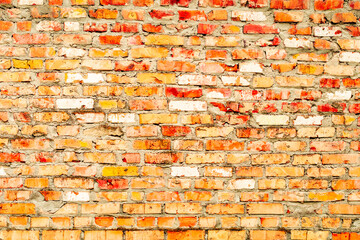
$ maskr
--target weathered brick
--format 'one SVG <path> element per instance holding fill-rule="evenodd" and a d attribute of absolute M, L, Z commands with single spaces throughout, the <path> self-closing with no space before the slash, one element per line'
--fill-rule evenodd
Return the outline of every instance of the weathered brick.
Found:
<path fill-rule="evenodd" d="M 360 80 L 357 76 L 360 44 L 356 10 L 360 9 L 359 1 L 327 0 L 204 0 L 133 0 L 69 0 L 0 0 L 1 9 L 0 34 L 0 123 L 0 163 L 0 183 L 2 202 L 0 208 L 0 239 L 160 239 L 331 239 L 357 239 L 356 223 L 358 213 L 360 164 L 359 118 Z"/>

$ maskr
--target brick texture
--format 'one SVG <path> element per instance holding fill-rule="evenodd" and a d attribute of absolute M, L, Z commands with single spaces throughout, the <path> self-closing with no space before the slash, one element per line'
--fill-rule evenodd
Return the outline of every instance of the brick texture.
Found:
<path fill-rule="evenodd" d="M 360 73 L 360 52 L 360 0 L 78 0 L 0 0 L 0 240 L 230 240 L 360 240 Z"/>

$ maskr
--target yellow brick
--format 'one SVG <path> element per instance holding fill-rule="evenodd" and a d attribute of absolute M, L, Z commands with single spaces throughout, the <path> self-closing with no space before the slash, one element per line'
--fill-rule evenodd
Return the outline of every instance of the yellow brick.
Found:
<path fill-rule="evenodd" d="M 132 192 L 131 195 L 131 199 L 135 201 L 141 201 L 143 199 L 144 195 L 142 192 Z"/>
<path fill-rule="evenodd" d="M 124 167 L 120 166 L 122 167 L 104 167 L 102 173 L 103 176 L 135 176 L 139 175 L 138 171 L 138 167 L 134 166 Z"/>
<path fill-rule="evenodd" d="M 13 59 L 13 67 L 16 68 L 25 69 L 29 68 L 29 66 L 27 60 L 23 60 Z"/>
<path fill-rule="evenodd" d="M 41 60 L 30 60 L 29 59 L 28 64 L 31 69 L 41 69 L 43 66 L 43 61 Z"/>
<path fill-rule="evenodd" d="M 271 77 L 254 77 L 253 80 L 253 87 L 256 88 L 267 88 L 271 87 L 274 83 L 274 79 Z"/>
<path fill-rule="evenodd" d="M 150 35 L 146 37 L 145 42 L 146 45 L 183 45 L 184 43 L 184 37 L 178 36 L 160 35 Z"/>
<path fill-rule="evenodd" d="M 104 109 L 108 109 L 117 108 L 118 106 L 118 102 L 115 100 L 99 100 L 99 102 L 98 103 L 100 108 Z"/>

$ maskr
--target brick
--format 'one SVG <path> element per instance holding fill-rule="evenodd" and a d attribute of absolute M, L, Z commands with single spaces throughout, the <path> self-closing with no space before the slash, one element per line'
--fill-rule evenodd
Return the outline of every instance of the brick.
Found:
<path fill-rule="evenodd" d="M 129 166 L 131 167 L 104 167 L 102 171 L 102 175 L 105 176 L 135 176 L 139 175 L 138 170 L 138 168 L 134 166 Z"/>
<path fill-rule="evenodd" d="M 248 24 L 244 26 L 243 31 L 246 34 L 274 34 L 279 33 L 279 31 L 275 26 L 259 25 L 252 24 Z"/>
<path fill-rule="evenodd" d="M 244 205 L 240 204 L 208 204 L 206 208 L 206 212 L 209 214 L 243 214 L 244 212 Z"/>
<path fill-rule="evenodd" d="M 330 214 L 339 214 L 346 215 L 350 214 L 355 215 L 360 214 L 360 210 L 359 205 L 340 204 L 339 204 L 329 204 L 329 210 Z"/>
<path fill-rule="evenodd" d="M 303 168 L 293 167 L 266 167 L 266 176 L 277 176 L 281 177 L 282 176 L 295 176 L 293 177 L 299 176 L 303 176 L 304 174 L 304 170 Z"/>
<path fill-rule="evenodd" d="M 343 0 L 315 0 L 314 5 L 315 10 L 327 10 L 334 9 L 343 8 Z"/>
<path fill-rule="evenodd" d="M 287 154 L 263 154 L 259 155 L 253 155 L 252 158 L 252 163 L 255 164 L 279 164 L 288 163 L 290 160 L 290 156 Z"/>
<path fill-rule="evenodd" d="M 168 20 L 172 19 L 175 14 L 174 13 L 172 10 L 151 10 L 149 13 L 152 18 L 159 19 Z"/>
<path fill-rule="evenodd" d="M 227 47 L 233 47 L 241 45 L 239 43 L 240 39 L 239 37 L 223 36 L 221 37 L 205 37 L 205 46 L 210 46 Z"/>
<path fill-rule="evenodd" d="M 314 35 L 314 36 L 318 37 L 333 36 L 341 36 L 342 32 L 340 29 L 341 28 L 333 27 L 313 27 Z"/>
<path fill-rule="evenodd" d="M 360 9 L 359 1 L 327 0 L 205 0 L 196 1 L 186 0 L 100 0 L 98 8 L 94 0 L 15 0 L 0 0 L 2 19 L 0 23 L 0 78 L 1 84 L 0 141 L 0 187 L 3 201 L 0 210 L 1 239 L 192 239 L 358 239 L 355 227 L 358 212 L 360 164 L 359 118 L 360 80 L 356 76 L 360 45 L 356 11 Z"/>
<path fill-rule="evenodd" d="M 310 145 L 310 149 L 313 151 L 341 151 L 346 147 L 345 142 L 340 141 L 334 142 L 322 142 L 318 141 L 316 142 L 311 142 Z"/>
<path fill-rule="evenodd" d="M 169 110 L 172 111 L 206 111 L 207 109 L 207 103 L 202 101 L 170 101 L 169 104 Z"/>
<path fill-rule="evenodd" d="M 133 48 L 131 51 L 131 56 L 134 58 L 163 58 L 167 56 L 168 54 L 168 50 L 165 48 Z"/>
<path fill-rule="evenodd" d="M 99 40 L 100 44 L 107 45 L 120 45 L 121 43 L 122 36 L 116 36 L 106 35 L 102 35 L 104 36 L 99 36 Z"/>
<path fill-rule="evenodd" d="M 172 124 L 177 123 L 177 114 L 140 114 L 139 117 L 140 124 L 144 124 L 157 123 L 157 124 L 164 123 Z"/>
<path fill-rule="evenodd" d="M 161 71 L 176 72 L 195 72 L 195 70 L 196 66 L 193 64 L 189 62 L 181 61 L 171 61 L 161 60 L 157 62 L 157 70 Z"/>
<path fill-rule="evenodd" d="M 287 124 L 289 121 L 289 117 L 284 115 L 271 116 L 265 115 L 256 115 L 255 120 L 259 125 L 287 125 Z"/>
<path fill-rule="evenodd" d="M 50 40 L 48 35 L 46 34 L 13 34 L 13 37 L 16 44 L 23 44 L 21 45 L 30 44 L 44 44 L 49 43 Z"/>
<path fill-rule="evenodd" d="M 168 231 L 168 239 L 171 240 L 181 239 L 188 240 L 192 239 L 201 240 L 205 239 L 205 231 L 201 230 L 188 230 L 186 231 Z"/>
<path fill-rule="evenodd" d="M 145 42 L 146 45 L 183 45 L 184 43 L 184 38 L 182 37 L 166 35 L 150 35 L 146 37 Z"/>
<path fill-rule="evenodd" d="M 350 13 L 335 13 L 333 16 L 331 21 L 334 23 L 341 23 L 339 22 L 348 23 L 356 23 L 357 19 L 355 15 L 353 13 L 349 12 Z"/>
<path fill-rule="evenodd" d="M 285 238 L 286 240 L 286 234 L 284 231 L 266 230 L 251 230 L 250 233 L 250 239 L 252 240 L 259 239 L 271 239 L 271 238 L 284 240 Z"/>
<path fill-rule="evenodd" d="M 254 12 L 236 11 L 232 11 L 231 13 L 231 17 L 233 21 L 266 21 L 266 15 L 262 12 Z"/>
<path fill-rule="evenodd" d="M 275 22 L 302 22 L 303 20 L 303 13 L 301 12 L 292 11 L 290 12 L 274 12 L 274 16 Z"/>
<path fill-rule="evenodd" d="M 284 213 L 284 209 L 282 204 L 278 203 L 250 203 L 252 204 L 247 204 L 247 210 L 248 214 L 262 214 L 260 215 L 269 214 L 280 214 Z"/>
<path fill-rule="evenodd" d="M 199 24 L 198 27 L 198 34 L 211 34 L 215 31 L 218 26 L 217 25 L 203 24 Z"/>
<path fill-rule="evenodd" d="M 243 60 L 252 59 L 259 59 L 263 58 L 263 53 L 261 50 L 253 49 L 237 49 L 232 52 L 232 55 L 233 59 L 239 59 Z"/>
<path fill-rule="evenodd" d="M 284 40 L 284 43 L 285 47 L 290 48 L 298 48 L 311 49 L 312 47 L 312 42 L 307 39 L 299 38 L 288 38 Z"/>
<path fill-rule="evenodd" d="M 182 21 L 186 20 L 199 21 L 206 21 L 207 19 L 206 15 L 204 11 L 196 10 L 182 10 L 178 11 L 179 16 L 179 20 Z"/>
<path fill-rule="evenodd" d="M 309 1 L 307 0 L 296 1 L 294 0 L 271 0 L 270 4 L 270 8 L 279 9 L 292 9 L 297 10 L 308 9 L 309 7 Z"/>

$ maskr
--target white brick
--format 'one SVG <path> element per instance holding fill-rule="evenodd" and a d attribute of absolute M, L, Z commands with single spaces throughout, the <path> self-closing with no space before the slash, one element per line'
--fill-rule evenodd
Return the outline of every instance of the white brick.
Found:
<path fill-rule="evenodd" d="M 203 101 L 170 101 L 169 106 L 169 110 L 172 111 L 206 111 L 207 109 L 207 103 Z"/>
<path fill-rule="evenodd" d="M 80 83 L 91 84 L 95 84 L 100 83 L 105 81 L 105 76 L 99 73 L 87 73 L 89 74 L 83 73 L 85 74 L 79 73 L 66 73 L 65 76 L 65 82 L 68 83 Z"/>
<path fill-rule="evenodd" d="M 171 167 L 171 175 L 175 177 L 176 176 L 182 177 L 180 176 L 187 177 L 199 177 L 199 172 L 197 168 L 198 167 Z"/>
<path fill-rule="evenodd" d="M 205 75 L 198 75 L 186 74 L 188 75 L 183 75 L 179 76 L 178 80 L 178 84 L 181 85 L 216 85 L 216 78 L 215 76 Z"/>
<path fill-rule="evenodd" d="M 43 0 L 19 0 L 18 3 L 20 5 L 42 5 L 44 4 Z"/>
<path fill-rule="evenodd" d="M 295 120 L 294 121 L 294 125 L 321 125 L 324 117 L 322 116 L 297 116 Z"/>
<path fill-rule="evenodd" d="M 61 48 L 58 53 L 59 56 L 64 57 L 73 58 L 77 58 L 85 56 L 86 52 L 86 50 L 75 48 Z"/>
<path fill-rule="evenodd" d="M 235 180 L 231 180 L 229 183 L 228 189 L 254 189 L 255 187 L 255 180 L 251 179 L 233 179 Z"/>
<path fill-rule="evenodd" d="M 350 99 L 352 95 L 351 91 L 346 91 L 338 90 L 340 91 L 336 91 L 333 93 L 327 93 L 325 94 L 325 98 L 329 100 L 348 100 Z"/>
<path fill-rule="evenodd" d="M 239 71 L 241 72 L 258 73 L 262 73 L 263 71 L 263 65 L 257 62 L 243 62 L 245 63 L 241 63 L 239 67 Z"/>
<path fill-rule="evenodd" d="M 135 123 L 136 121 L 136 115 L 132 113 L 110 113 L 108 117 L 108 121 L 114 123 Z"/>
<path fill-rule="evenodd" d="M 82 108 L 89 109 L 94 107 L 94 100 L 92 99 L 58 99 L 57 98 L 56 103 L 57 108 L 62 109 L 80 109 Z"/>
<path fill-rule="evenodd" d="M 255 121 L 260 125 L 287 125 L 289 122 L 289 116 L 283 115 L 255 115 Z"/>
<path fill-rule="evenodd" d="M 78 22 L 64 22 L 64 31 L 70 32 L 79 31 L 80 29 L 80 23 Z"/>
<path fill-rule="evenodd" d="M 63 201 L 89 201 L 90 199 L 89 192 L 64 192 L 63 199 Z"/>
<path fill-rule="evenodd" d="M 339 61 L 342 62 L 360 62 L 360 53 L 358 52 L 340 52 L 340 54 Z"/>
<path fill-rule="evenodd" d="M 241 76 L 222 76 L 221 79 L 224 85 L 237 86 L 248 86 L 250 85 L 249 78 Z"/>
<path fill-rule="evenodd" d="M 306 39 L 292 38 L 287 38 L 289 39 L 285 39 L 284 42 L 285 47 L 290 48 L 300 48 L 311 49 L 312 47 L 312 43 L 311 41 Z"/>
<path fill-rule="evenodd" d="M 227 98 L 222 92 L 218 91 L 210 91 L 212 92 L 207 92 L 206 95 L 207 98 L 213 98 L 222 99 Z"/>
<path fill-rule="evenodd" d="M 0 176 L 6 176 L 7 175 L 5 171 L 5 168 L 4 167 L 0 167 Z"/>
<path fill-rule="evenodd" d="M 266 16 L 263 12 L 247 11 L 238 11 L 234 10 L 236 11 L 232 11 L 231 16 L 234 20 L 247 21 L 266 21 Z"/>
<path fill-rule="evenodd" d="M 313 27 L 313 30 L 314 36 L 319 37 L 324 37 L 329 36 L 327 37 L 337 36 L 341 36 L 342 33 L 340 28 L 336 27 Z"/>

